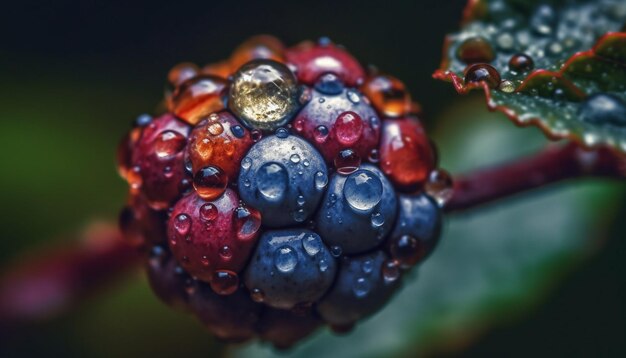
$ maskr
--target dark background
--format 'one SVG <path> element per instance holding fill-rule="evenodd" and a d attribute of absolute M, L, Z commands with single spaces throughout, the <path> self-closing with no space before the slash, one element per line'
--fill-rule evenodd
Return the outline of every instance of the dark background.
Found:
<path fill-rule="evenodd" d="M 289 45 L 323 36 L 345 45 L 355 56 L 403 79 L 416 99 L 422 103 L 427 118 L 433 118 L 455 94 L 449 85 L 436 82 L 429 76 L 439 63 L 444 34 L 456 29 L 465 0 L 416 1 L 410 2 L 319 1 L 263 2 L 219 1 L 126 2 L 66 1 L 5 3 L 0 7 L 0 64 L 2 121 L 11 121 L 11 108 L 25 108 L 51 114 L 50 133 L 40 139 L 53 143 L 55 131 L 88 128 L 121 136 L 134 116 L 153 107 L 161 97 L 166 72 L 176 63 L 186 60 L 202 64 L 226 57 L 235 46 L 252 34 L 271 33 Z M 552 354 L 581 356 L 626 354 L 626 233 L 622 222 L 613 223 L 606 246 L 586 265 L 575 272 L 549 297 L 547 302 L 528 316 L 492 330 L 467 349 L 466 356 Z M 5 188 L 1 192 L 21 219 L 29 212 L 37 214 L 29 220 L 18 219 L 13 226 L 3 228 L 0 259 L 7 259 L 29 246 L 65 230 L 85 218 L 70 210 L 44 215 L 55 210 L 55 201 L 62 201 L 67 195 L 85 197 L 86 205 L 99 206 L 98 194 L 89 202 L 89 191 L 68 187 L 61 174 L 89 181 L 91 177 L 106 176 L 113 188 L 89 188 L 102 196 L 111 193 L 122 203 L 124 186 L 112 169 L 112 153 L 83 159 L 103 161 L 102 171 L 82 174 L 80 163 L 63 163 L 62 158 L 51 158 L 61 165 L 57 174 L 37 170 L 38 162 L 50 160 L 43 152 L 31 152 L 17 144 L 9 149 L 30 153 L 15 160 L 10 151 L 2 153 L 2 176 L 11 176 L 13 170 L 21 171 L 33 184 L 31 189 Z M 59 102 L 84 108 L 85 123 L 64 123 Z M 84 93 L 66 92 L 67 83 L 85 85 Z M 116 211 L 115 204 L 106 203 L 99 209 L 107 213 Z M 49 192 L 45 202 L 37 200 L 37 192 Z M 77 138 L 78 143 L 87 143 L 98 138 Z M 35 239 L 22 241 L 11 239 L 20 235 Z M 70 151 L 76 143 L 62 143 Z M 626 217 L 623 207 L 619 217 Z"/>

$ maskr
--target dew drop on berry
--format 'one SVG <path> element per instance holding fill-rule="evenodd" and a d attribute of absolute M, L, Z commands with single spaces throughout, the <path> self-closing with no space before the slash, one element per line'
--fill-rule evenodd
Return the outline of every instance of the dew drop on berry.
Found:
<path fill-rule="evenodd" d="M 208 267 L 210 263 L 210 261 L 206 255 L 205 255 L 201 257 L 200 261 L 203 266 Z"/>
<path fill-rule="evenodd" d="M 371 78 L 366 81 L 362 88 L 364 94 L 369 98 L 376 109 L 385 116 L 390 117 L 397 117 L 405 115 L 410 112 L 412 103 L 410 95 L 404 84 L 398 79 L 394 77 L 386 75 L 379 75 Z"/>
<path fill-rule="evenodd" d="M 465 72 L 464 80 L 466 84 L 472 83 L 485 82 L 489 87 L 493 88 L 497 88 L 501 81 L 500 75 L 496 69 L 493 66 L 483 63 L 471 65 Z"/>
<path fill-rule="evenodd" d="M 245 134 L 245 131 L 242 126 L 238 125 L 236 125 L 230 127 L 231 133 L 237 138 L 243 138 Z"/>
<path fill-rule="evenodd" d="M 198 195 L 205 200 L 212 200 L 216 199 L 222 195 L 226 189 L 228 181 L 226 174 L 218 167 L 212 166 L 208 166 L 199 170 L 194 177 L 194 187 Z"/>
<path fill-rule="evenodd" d="M 381 227 L 385 222 L 384 217 L 381 213 L 373 213 L 371 216 L 371 221 L 372 227 L 377 228 Z"/>
<path fill-rule="evenodd" d="M 344 86 L 340 78 L 336 75 L 332 73 L 326 73 L 319 78 L 314 87 L 320 92 L 329 95 L 335 95 L 340 94 L 343 90 Z"/>
<path fill-rule="evenodd" d="M 186 143 L 186 139 L 183 135 L 178 132 L 170 130 L 167 130 L 162 132 L 159 136 L 157 136 L 154 142 L 154 149 L 157 157 L 161 158 L 168 157 L 174 155 L 179 152 L 185 147 Z"/>
<path fill-rule="evenodd" d="M 373 264 L 372 260 L 368 260 L 370 259 L 366 260 L 362 263 L 362 271 L 366 274 L 370 274 L 373 270 Z"/>
<path fill-rule="evenodd" d="M 208 115 L 224 108 L 222 97 L 227 86 L 227 81 L 219 77 L 207 75 L 201 75 L 189 79 L 181 84 L 174 93 L 171 101 L 170 110 L 178 117 L 191 124 L 195 125 L 203 118 Z"/>
<path fill-rule="evenodd" d="M 314 180 L 316 189 L 319 190 L 323 190 L 328 184 L 328 177 L 324 172 L 320 171 L 317 171 L 315 175 Z"/>
<path fill-rule="evenodd" d="M 513 93 L 515 90 L 515 86 L 513 82 L 509 80 L 503 80 L 498 87 L 499 90 L 505 93 Z"/>
<path fill-rule="evenodd" d="M 322 259 L 318 262 L 318 267 L 321 273 L 322 272 L 326 272 L 328 270 L 329 266 L 328 262 L 326 260 Z"/>
<path fill-rule="evenodd" d="M 491 45 L 485 38 L 478 36 L 474 37 L 471 37 L 463 41 L 459 46 L 456 53 L 459 60 L 460 60 L 467 64 L 482 63 L 494 61 L 495 56 L 494 51 Z"/>
<path fill-rule="evenodd" d="M 231 259 L 232 257 L 232 251 L 231 249 L 228 245 L 224 245 L 224 246 L 220 248 L 219 253 L 220 257 L 224 260 L 227 261 Z"/>
<path fill-rule="evenodd" d="M 275 61 L 274 60 L 253 60 L 242 66 L 233 77 L 228 102 L 231 109 L 244 124 L 250 128 L 270 130 L 276 129 L 287 122 L 299 107 L 299 91 L 296 80 L 292 72 L 284 65 Z"/>
<path fill-rule="evenodd" d="M 153 117 L 148 114 L 144 114 L 146 113 L 139 115 L 135 120 L 135 126 L 138 127 L 144 127 L 148 125 L 152 122 L 153 118 Z"/>
<path fill-rule="evenodd" d="M 256 176 L 257 188 L 261 195 L 268 201 L 280 201 L 284 196 L 288 188 L 288 172 L 282 164 L 274 162 L 264 163 L 257 171 Z"/>
<path fill-rule="evenodd" d="M 251 290 L 251 296 L 252 300 L 258 303 L 260 303 L 264 302 L 265 298 L 265 294 L 264 293 L 261 289 L 257 288 L 255 288 Z"/>
<path fill-rule="evenodd" d="M 239 284 L 239 277 L 235 272 L 227 270 L 218 270 L 214 272 L 210 285 L 214 292 L 220 295 L 230 295 L 234 293 L 238 288 Z"/>
<path fill-rule="evenodd" d="M 247 170 L 251 167 L 252 163 L 252 161 L 249 157 L 245 157 L 242 161 L 241 164 L 241 168 L 245 170 Z"/>
<path fill-rule="evenodd" d="M 348 90 L 346 93 L 348 100 L 354 104 L 359 104 L 360 102 L 360 97 L 358 93 L 357 93 L 353 90 Z"/>
<path fill-rule="evenodd" d="M 413 266 L 423 258 L 426 252 L 415 237 L 408 235 L 404 235 L 392 239 L 390 247 L 390 251 L 392 258 L 400 263 L 403 267 L 407 268 Z"/>
<path fill-rule="evenodd" d="M 255 130 L 257 129 L 253 130 L 252 130 L 250 134 L 251 134 L 251 138 L 253 141 L 254 142 L 258 142 L 262 137 L 262 132 L 259 130 Z"/>
<path fill-rule="evenodd" d="M 343 192 L 344 197 L 349 206 L 354 210 L 360 212 L 368 212 L 381 202 L 383 191 L 383 186 L 381 180 L 371 172 L 366 170 L 359 170 L 348 177 L 344 183 Z"/>
<path fill-rule="evenodd" d="M 203 205 L 202 205 L 199 210 L 200 218 L 205 221 L 212 221 L 216 219 L 218 215 L 218 211 L 217 207 L 213 204 L 211 203 L 207 203 Z"/>
<path fill-rule="evenodd" d="M 371 286 L 369 281 L 363 277 L 360 277 L 355 280 L 353 287 L 353 292 L 356 298 L 363 298 L 368 295 L 371 289 Z"/>
<path fill-rule="evenodd" d="M 221 123 L 217 122 L 212 122 L 214 123 L 210 123 L 207 127 L 207 130 L 211 135 L 216 136 L 222 134 L 224 129 Z"/>
<path fill-rule="evenodd" d="M 383 264 L 381 268 L 382 274 L 384 281 L 386 284 L 390 284 L 398 280 L 400 276 L 400 271 L 397 262 L 389 260 L 388 260 L 383 263 Z"/>
<path fill-rule="evenodd" d="M 299 163 L 301 159 L 299 155 L 298 154 L 294 154 L 290 156 L 290 161 L 295 164 Z"/>
<path fill-rule="evenodd" d="M 334 161 L 334 164 L 336 168 L 338 173 L 345 175 L 352 173 L 357 170 L 361 163 L 361 159 L 353 150 L 349 149 L 344 150 L 340 151 Z"/>
<path fill-rule="evenodd" d="M 176 216 L 174 224 L 174 228 L 175 228 L 177 234 L 181 236 L 186 236 L 189 232 L 191 227 L 192 221 L 191 217 L 188 215 L 183 213 Z"/>
<path fill-rule="evenodd" d="M 294 249 L 289 246 L 282 246 L 275 251 L 274 258 L 274 265 L 280 272 L 287 273 L 293 272 L 298 262 L 297 254 Z"/>
<path fill-rule="evenodd" d="M 329 131 L 327 127 L 323 125 L 319 125 L 321 126 L 316 127 L 314 131 L 314 137 L 315 141 L 319 143 L 323 143 L 328 139 Z"/>
<path fill-rule="evenodd" d="M 342 255 L 342 251 L 343 252 L 341 247 L 335 245 L 330 248 L 331 255 L 335 257 L 339 257 Z"/>
<path fill-rule="evenodd" d="M 376 149 L 372 149 L 368 157 L 368 160 L 373 163 L 378 163 L 380 159 L 380 155 L 378 150 Z"/>
<path fill-rule="evenodd" d="M 289 133 L 287 129 L 283 127 L 279 128 L 278 128 L 275 133 L 277 137 L 283 139 L 288 137 L 289 135 Z"/>
<path fill-rule="evenodd" d="M 363 125 L 362 120 L 360 116 L 354 112 L 350 111 L 347 111 L 340 114 L 337 118 L 335 122 L 334 128 L 336 137 L 339 142 L 345 146 L 349 146 L 352 145 L 358 141 L 362 134 L 363 129 Z"/>
<path fill-rule="evenodd" d="M 424 189 L 426 193 L 437 201 L 440 206 L 444 205 L 448 201 L 450 200 L 453 194 L 453 183 L 451 175 L 446 171 L 442 169 L 438 169 L 431 172 L 424 186 Z"/>
<path fill-rule="evenodd" d="M 313 256 L 317 254 L 322 248 L 322 243 L 319 237 L 318 237 L 314 235 L 309 235 L 302 240 L 302 245 L 304 249 L 308 255 Z"/>
<path fill-rule="evenodd" d="M 235 218 L 235 223 L 237 234 L 237 238 L 241 240 L 248 240 L 254 237 L 257 233 L 260 228 L 261 224 L 261 214 L 257 210 L 243 206 L 239 206 L 234 212 Z"/>
<path fill-rule="evenodd" d="M 298 209 L 293 212 L 292 213 L 292 217 L 294 220 L 295 221 L 299 223 L 304 222 L 306 219 L 307 215 L 304 209 L 300 208 L 302 209 Z"/>

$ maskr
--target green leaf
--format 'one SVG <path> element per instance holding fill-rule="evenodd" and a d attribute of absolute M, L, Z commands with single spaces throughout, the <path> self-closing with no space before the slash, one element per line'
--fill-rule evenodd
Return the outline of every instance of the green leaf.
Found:
<path fill-rule="evenodd" d="M 447 36 L 442 65 L 433 76 L 438 79 L 451 81 L 460 94 L 478 88 L 484 89 L 489 109 L 504 112 L 515 123 L 522 126 L 534 125 L 540 127 L 548 137 L 553 139 L 568 138 L 588 147 L 609 145 L 626 153 L 626 118 L 619 124 L 605 116 L 603 121 L 582 116 L 581 108 L 590 94 L 608 93 L 621 101 L 626 114 L 626 33 L 622 32 L 626 25 L 626 3 L 619 0 L 559 1 L 471 0 L 466 8 L 464 23 L 460 32 Z M 508 63 L 518 54 L 527 54 L 535 63 L 532 68 L 521 69 Z M 484 81 L 477 81 L 474 70 L 488 63 L 497 71 Z"/>
<path fill-rule="evenodd" d="M 614 217 L 622 192 L 618 185 L 589 182 L 517 198 L 479 210 L 473 214 L 448 218 L 440 245 L 431 257 L 406 280 L 403 288 L 382 311 L 360 324 L 348 336 L 335 336 L 326 329 L 289 352 L 291 357 L 320 357 L 324 356 L 363 357 L 414 356 L 438 349 L 450 349 L 496 324 L 522 314 L 534 304 L 539 302 L 547 290 L 573 266 L 582 262 L 596 243 L 601 220 Z M 518 131 L 499 121 L 500 115 L 485 112 L 477 101 L 465 101 L 454 106 L 438 124 L 435 139 L 442 149 L 443 166 L 455 172 L 511 159 L 534 151 L 543 145 L 543 137 L 535 131 Z M 280 353 L 262 344 L 253 344 L 233 352 L 236 357 L 281 357 Z M 474 119 L 461 129 L 457 122 L 462 116 Z"/>

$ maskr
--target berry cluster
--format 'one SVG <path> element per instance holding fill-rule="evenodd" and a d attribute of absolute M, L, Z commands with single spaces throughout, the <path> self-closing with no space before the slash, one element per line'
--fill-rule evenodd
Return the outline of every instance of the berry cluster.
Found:
<path fill-rule="evenodd" d="M 175 67 L 169 72 L 164 114 L 154 117 L 142 115 L 120 145 L 118 155 L 120 173 L 130 184 L 130 199 L 119 220 L 126 237 L 151 252 L 147 263 L 150 282 L 156 294 L 168 303 L 195 313 L 217 337 L 240 342 L 255 336 L 286 348 L 325 323 L 340 332 L 381 308 L 399 286 L 402 273 L 423 260 L 437 244 L 441 223 L 440 203 L 450 194 L 449 176 L 436 168 L 436 153 L 417 118 L 419 110 L 402 83 L 392 76 L 366 71 L 344 48 L 324 39 L 286 48 L 274 37 L 257 36 L 240 45 L 228 60 L 200 68 L 186 62 Z"/>

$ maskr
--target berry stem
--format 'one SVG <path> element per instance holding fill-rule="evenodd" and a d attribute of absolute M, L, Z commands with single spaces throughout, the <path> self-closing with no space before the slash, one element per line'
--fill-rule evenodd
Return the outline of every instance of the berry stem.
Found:
<path fill-rule="evenodd" d="M 37 254 L 25 257 L 12 266 L 6 268 L 0 277 L 0 331 L 8 333 L 17 326 L 42 320 L 69 310 L 82 300 L 134 267 L 140 261 L 141 255 L 139 250 L 129 245 L 123 238 L 116 226 L 112 224 L 95 224 L 79 237 L 81 241 L 64 246 L 41 251 Z"/>
<path fill-rule="evenodd" d="M 454 183 L 454 194 L 444 208 L 445 212 L 456 212 L 466 210 L 522 192 L 564 180 L 585 177 L 597 177 L 624 178 L 626 174 L 626 157 L 607 148 L 602 148 L 594 150 L 585 150 L 574 143 L 563 145 L 551 145 L 539 153 L 512 162 L 499 165 L 456 177 Z"/>

